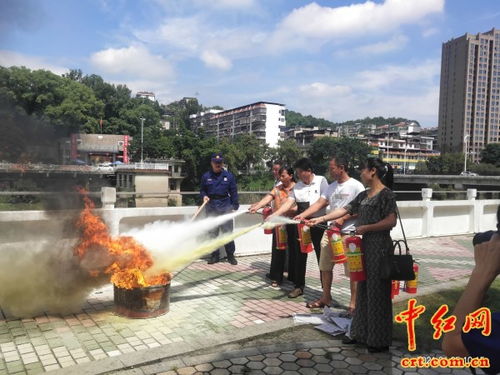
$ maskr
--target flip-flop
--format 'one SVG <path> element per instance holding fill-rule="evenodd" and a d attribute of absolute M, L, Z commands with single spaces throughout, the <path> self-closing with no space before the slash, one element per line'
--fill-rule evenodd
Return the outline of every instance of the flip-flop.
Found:
<path fill-rule="evenodd" d="M 314 302 L 308 303 L 307 302 L 306 307 L 311 309 L 320 308 L 324 308 L 326 306 L 330 307 L 330 306 L 320 301 L 316 301 Z"/>
<path fill-rule="evenodd" d="M 278 288 L 280 285 L 281 284 L 276 281 L 272 281 L 271 283 L 271 287 L 276 288 Z"/>

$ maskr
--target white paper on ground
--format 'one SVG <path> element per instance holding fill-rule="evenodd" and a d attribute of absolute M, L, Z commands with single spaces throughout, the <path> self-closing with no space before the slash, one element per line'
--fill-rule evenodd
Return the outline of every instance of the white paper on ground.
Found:
<path fill-rule="evenodd" d="M 325 322 L 321 316 L 317 314 L 295 314 L 293 315 L 294 323 L 297 324 L 311 324 L 316 325 L 325 323 Z"/>
<path fill-rule="evenodd" d="M 348 313 L 344 311 L 334 311 L 327 307 L 325 307 L 322 315 L 314 314 L 293 314 L 294 324 L 311 324 L 315 325 L 315 328 L 331 335 L 336 336 L 342 334 L 344 334 L 351 339 L 350 332 L 352 320 Z"/>

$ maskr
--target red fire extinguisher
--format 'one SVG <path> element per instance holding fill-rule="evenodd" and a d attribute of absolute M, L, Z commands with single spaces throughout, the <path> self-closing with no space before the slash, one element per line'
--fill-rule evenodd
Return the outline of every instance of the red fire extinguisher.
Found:
<path fill-rule="evenodd" d="M 344 263 L 348 260 L 345 254 L 343 242 L 341 234 L 340 228 L 336 226 L 332 228 L 327 230 L 327 234 L 331 251 L 332 251 L 332 255 L 333 263 L 339 264 Z"/>
<path fill-rule="evenodd" d="M 362 241 L 360 237 L 354 235 L 354 232 L 351 232 L 351 236 L 346 239 L 347 256 L 349 268 L 350 276 L 351 281 L 362 281 L 366 280 L 366 275 L 364 267 L 362 247 Z"/>
<path fill-rule="evenodd" d="M 300 251 L 303 253 L 309 253 L 313 251 L 313 247 L 311 235 L 310 231 L 310 227 L 306 225 L 303 223 L 299 223 L 298 225 L 297 223 L 299 237 Z"/>
<path fill-rule="evenodd" d="M 263 217 L 264 220 L 272 214 L 272 208 L 268 206 L 267 206 L 263 209 L 262 213 Z M 272 227 L 270 228 L 265 228 L 264 231 L 265 234 L 273 234 L 273 229 Z"/>
<path fill-rule="evenodd" d="M 391 286 L 391 299 L 392 299 L 397 295 L 399 295 L 400 289 L 400 281 L 398 280 L 393 280 Z"/>
<path fill-rule="evenodd" d="M 415 275 L 415 279 L 413 280 L 406 281 L 405 286 L 405 291 L 408 293 L 412 294 L 416 294 L 417 293 L 418 279 L 418 275 L 419 267 L 417 263 L 415 262 L 414 261 L 413 268 Z"/>

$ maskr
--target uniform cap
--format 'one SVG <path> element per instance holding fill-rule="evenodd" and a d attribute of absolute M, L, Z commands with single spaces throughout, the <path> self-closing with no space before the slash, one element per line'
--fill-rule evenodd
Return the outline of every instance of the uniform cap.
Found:
<path fill-rule="evenodd" d="M 212 162 L 221 163 L 225 162 L 224 161 L 223 155 L 220 153 L 213 153 L 211 159 Z"/>

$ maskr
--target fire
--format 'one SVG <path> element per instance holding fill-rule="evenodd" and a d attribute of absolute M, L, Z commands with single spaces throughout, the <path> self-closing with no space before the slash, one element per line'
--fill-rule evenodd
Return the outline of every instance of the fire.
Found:
<path fill-rule="evenodd" d="M 153 265 L 153 260 L 149 252 L 141 245 L 131 237 L 123 236 L 112 238 L 109 234 L 108 228 L 101 218 L 93 213 L 94 204 L 83 189 L 78 191 L 82 194 L 85 206 L 80 214 L 77 225 L 81 232 L 81 237 L 73 252 L 84 262 L 88 259 L 98 258 L 100 263 L 104 261 L 104 265 L 90 264 L 89 269 L 89 274 L 94 277 L 105 275 L 110 275 L 110 281 L 119 288 L 130 289 L 158 285 L 164 285 L 170 282 L 171 274 L 167 273 L 150 277 L 145 277 L 144 272 Z"/>

